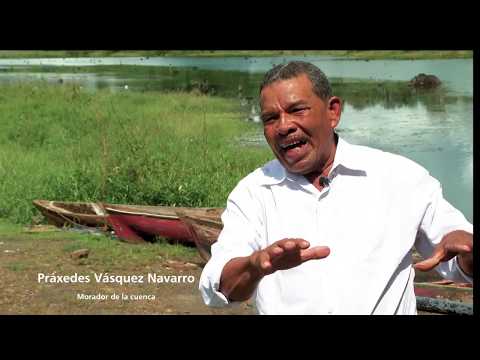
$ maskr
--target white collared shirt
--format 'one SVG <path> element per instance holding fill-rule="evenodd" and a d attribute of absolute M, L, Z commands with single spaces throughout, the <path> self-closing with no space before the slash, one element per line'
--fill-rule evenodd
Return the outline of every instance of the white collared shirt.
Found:
<path fill-rule="evenodd" d="M 416 300 L 413 287 L 414 271 L 412 265 L 411 249 L 415 245 L 418 252 L 425 258 L 429 257 L 435 244 L 439 243 L 444 235 L 454 230 L 463 230 L 473 234 L 473 227 L 462 214 L 443 198 L 440 183 L 421 166 L 404 157 L 363 146 L 352 145 L 339 138 L 333 166 L 328 177 L 330 184 L 320 191 L 303 176 L 290 173 L 275 159 L 242 179 L 228 197 L 226 211 L 221 215 L 224 226 L 217 242 L 212 245 L 212 256 L 202 272 L 199 289 L 206 304 L 212 306 L 225 306 L 231 303 L 219 290 L 220 277 L 225 264 L 233 258 L 247 256 L 284 238 L 302 238 L 310 242 L 311 246 L 329 246 L 331 251 L 327 258 L 308 261 L 295 268 L 278 271 L 261 279 L 254 294 L 257 311 L 261 314 L 416 314 Z M 435 268 L 445 278 L 461 282 L 473 281 L 459 269 L 455 258 Z"/>

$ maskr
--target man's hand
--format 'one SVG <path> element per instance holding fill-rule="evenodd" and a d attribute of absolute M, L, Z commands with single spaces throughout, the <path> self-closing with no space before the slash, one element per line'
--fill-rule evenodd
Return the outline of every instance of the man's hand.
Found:
<path fill-rule="evenodd" d="M 414 265 L 414 268 L 423 271 L 428 271 L 436 267 L 441 262 L 445 262 L 458 255 L 458 262 L 462 270 L 468 275 L 473 277 L 473 235 L 464 231 L 453 231 L 443 237 L 442 241 L 435 247 L 431 257 Z"/>
<path fill-rule="evenodd" d="M 262 276 L 268 275 L 278 270 L 283 270 L 295 267 L 307 261 L 315 259 L 321 259 L 327 257 L 330 253 L 330 249 L 325 246 L 320 246 L 309 248 L 310 245 L 308 241 L 301 239 L 284 239 L 278 241 L 266 248 L 253 254 L 250 259 L 251 265 L 257 269 Z"/>
<path fill-rule="evenodd" d="M 284 239 L 276 242 L 264 249 L 255 252 L 249 256 L 234 258 L 227 263 L 222 271 L 219 289 L 225 296 L 231 300 L 238 301 L 244 301 L 249 299 L 252 295 L 260 280 L 265 276 L 273 273 L 278 270 L 283 270 L 295 267 L 307 261 L 315 259 L 321 259 L 329 255 L 330 249 L 324 246 L 320 246 L 309 248 L 310 244 L 306 241 L 302 239 Z"/>

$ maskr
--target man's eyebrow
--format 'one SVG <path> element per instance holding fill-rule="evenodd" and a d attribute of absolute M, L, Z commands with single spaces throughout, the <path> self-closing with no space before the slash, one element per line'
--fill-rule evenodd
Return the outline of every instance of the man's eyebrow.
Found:
<path fill-rule="evenodd" d="M 309 104 L 304 100 L 298 100 L 288 105 L 286 109 L 288 111 L 292 111 L 295 107 L 299 106 L 303 106 Z M 274 116 L 278 114 L 278 111 L 264 111 L 266 112 L 261 112 L 260 116 L 262 119 L 265 118 L 272 116 Z"/>
<path fill-rule="evenodd" d="M 287 111 L 290 111 L 296 107 L 302 105 L 306 105 L 307 103 L 307 102 L 303 100 L 298 100 L 300 101 L 297 101 L 289 105 L 288 104 Z"/>
<path fill-rule="evenodd" d="M 271 116 L 275 116 L 278 112 L 272 111 L 265 111 L 267 112 L 262 112 L 260 115 L 261 118 L 263 119 Z"/>

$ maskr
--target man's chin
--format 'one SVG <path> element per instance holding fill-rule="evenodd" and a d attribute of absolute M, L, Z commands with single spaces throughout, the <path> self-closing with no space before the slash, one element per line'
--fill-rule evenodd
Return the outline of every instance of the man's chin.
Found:
<path fill-rule="evenodd" d="M 281 161 L 282 165 L 291 173 L 299 175 L 305 175 L 311 172 L 311 170 L 303 164 L 299 162 L 297 162 L 293 164 L 291 164 L 285 161 Z"/>

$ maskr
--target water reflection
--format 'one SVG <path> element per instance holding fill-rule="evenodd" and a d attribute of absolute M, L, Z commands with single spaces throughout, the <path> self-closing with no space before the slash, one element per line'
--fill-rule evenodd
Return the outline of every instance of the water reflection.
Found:
<path fill-rule="evenodd" d="M 464 99 L 444 105 L 443 111 L 432 111 L 428 102 L 419 102 L 413 106 L 401 106 L 388 110 L 381 104 L 359 110 L 347 105 L 344 109 L 338 132 L 350 142 L 375 147 L 406 156 L 416 161 L 428 169 L 443 185 L 446 198 L 456 206 L 461 209 L 469 220 L 473 221 L 473 115 L 472 101 L 468 103 Z"/>
<path fill-rule="evenodd" d="M 444 85 L 436 89 L 428 90 L 416 89 L 408 85 L 408 82 L 388 81 L 366 81 L 362 82 L 358 81 L 352 81 L 350 82 L 339 79 L 332 79 L 332 85 L 334 93 L 342 98 L 346 104 L 350 105 L 357 110 L 360 110 L 377 105 L 381 105 L 385 109 L 395 109 L 399 107 L 415 107 L 419 104 L 423 105 L 427 111 L 437 114 L 444 113 L 448 104 L 454 104 L 460 101 L 466 104 L 472 104 L 472 96 L 452 94 Z"/>
<path fill-rule="evenodd" d="M 287 56 L 283 57 L 238 57 L 216 58 L 188 57 L 165 57 L 93 58 L 36 59 L 0 59 L 0 67 L 26 67 L 30 66 L 57 67 L 100 67 L 121 65 L 126 67 L 134 65 L 138 68 L 144 67 L 165 68 L 171 67 L 184 68 L 194 68 L 204 70 L 215 70 L 236 71 L 244 73 L 257 74 L 262 74 L 274 65 L 293 60 L 304 60 L 309 61 L 320 67 L 329 77 L 362 79 L 363 80 L 394 80 L 404 81 L 409 80 L 420 73 L 429 73 L 438 76 L 445 85 L 453 92 L 471 96 L 473 92 L 473 61 L 469 59 L 435 60 L 417 60 L 413 61 L 399 60 L 374 60 L 370 61 L 352 60 L 327 56 Z"/>

